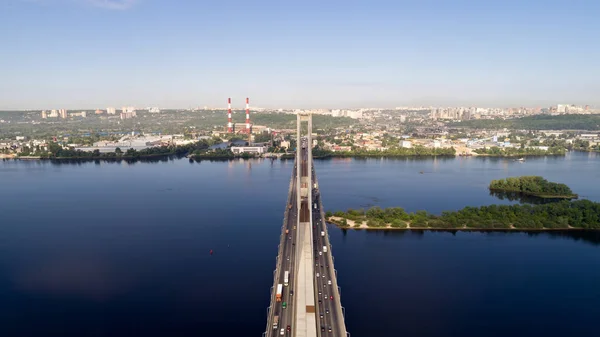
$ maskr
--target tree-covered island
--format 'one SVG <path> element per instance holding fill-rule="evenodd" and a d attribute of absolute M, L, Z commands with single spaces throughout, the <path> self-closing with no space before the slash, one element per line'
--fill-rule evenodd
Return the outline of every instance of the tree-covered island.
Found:
<path fill-rule="evenodd" d="M 382 209 L 378 207 L 373 207 L 367 210 L 355 210 L 351 209 L 347 211 L 327 212 L 326 217 L 327 221 L 343 228 L 390 229 L 433 229 L 456 230 L 488 230 L 492 229 L 511 230 L 572 230 L 577 229 L 600 230 L 600 203 L 584 200 L 569 201 L 565 200 L 555 203 L 536 205 L 494 205 L 478 207 L 466 207 L 457 211 L 445 211 L 440 215 L 436 215 L 423 211 L 408 213 L 401 208 L 397 207 Z"/>
<path fill-rule="evenodd" d="M 356 210 L 350 209 L 345 212 L 341 211 L 326 213 L 326 219 L 342 228 L 417 229 L 469 229 L 540 230 L 565 229 L 593 229 L 600 230 L 600 203 L 584 200 L 573 201 L 567 200 L 561 200 L 553 203 L 530 205 L 526 204 L 512 205 L 494 205 L 478 207 L 466 207 L 457 211 L 446 211 L 439 215 L 435 215 L 423 210 L 412 213 L 408 213 L 400 207 L 393 207 L 384 209 L 373 207 L 367 210 Z M 577 195 L 565 184 L 550 182 L 540 176 L 522 176 L 496 180 L 492 180 L 489 186 L 490 191 L 517 193 L 541 198 L 562 199 L 576 199 Z"/>
<path fill-rule="evenodd" d="M 578 195 L 574 193 L 567 185 L 560 183 L 550 182 L 539 176 L 522 176 L 518 177 L 511 177 L 504 179 L 492 180 L 489 186 L 490 191 L 511 192 L 521 193 L 522 194 L 542 198 L 565 199 L 577 199 Z"/>

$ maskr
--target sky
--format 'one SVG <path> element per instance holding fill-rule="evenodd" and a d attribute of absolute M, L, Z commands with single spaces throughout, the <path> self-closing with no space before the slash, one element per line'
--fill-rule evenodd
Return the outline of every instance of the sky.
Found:
<path fill-rule="evenodd" d="M 235 108 L 243 108 L 245 97 L 249 97 L 251 105 L 268 108 L 355 108 L 359 107 L 436 106 L 544 107 L 561 103 L 600 105 L 600 0 L 556 0 L 301 0 L 0 0 L 0 109 L 89 109 L 124 106 L 174 108 L 203 107 L 225 107 L 229 96 Z"/>

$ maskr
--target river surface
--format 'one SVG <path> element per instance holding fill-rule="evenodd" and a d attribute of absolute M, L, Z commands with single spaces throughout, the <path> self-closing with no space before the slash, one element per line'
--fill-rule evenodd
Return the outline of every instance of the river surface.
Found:
<path fill-rule="evenodd" d="M 35 161 L 0 161 L 0 336 L 57 336 L 64 337 L 103 336 L 260 336 L 266 326 L 266 315 L 286 197 L 293 162 L 266 160 L 192 163 L 178 159 L 151 163 L 106 163 L 57 164 Z M 592 233 L 572 233 L 388 232 L 346 231 L 329 227 L 348 331 L 354 336 L 478 336 L 599 336 L 597 321 L 600 316 L 600 235 Z M 564 158 L 529 159 L 523 163 L 500 159 L 467 158 L 414 160 L 334 159 L 314 162 L 326 210 L 380 206 L 402 206 L 408 211 L 423 209 L 434 212 L 509 201 L 490 196 L 486 187 L 491 179 L 522 175 L 541 175 L 549 180 L 565 183 L 583 198 L 600 201 L 600 155 L 573 153 Z"/>

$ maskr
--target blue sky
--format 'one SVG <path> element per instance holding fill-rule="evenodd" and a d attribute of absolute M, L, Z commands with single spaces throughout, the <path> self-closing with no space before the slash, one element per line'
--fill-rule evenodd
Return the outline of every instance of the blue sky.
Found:
<path fill-rule="evenodd" d="M 172 107 L 225 106 L 227 97 L 232 97 L 234 106 L 242 108 L 244 97 L 251 97 L 251 105 L 264 107 L 323 108 L 374 106 L 385 107 L 412 105 L 543 106 L 559 103 L 600 105 L 600 1 L 517 0 L 373 0 L 369 1 L 337 0 L 317 1 L 227 0 L 1 0 L 0 5 L 0 109 L 103 108 L 122 105 Z"/>

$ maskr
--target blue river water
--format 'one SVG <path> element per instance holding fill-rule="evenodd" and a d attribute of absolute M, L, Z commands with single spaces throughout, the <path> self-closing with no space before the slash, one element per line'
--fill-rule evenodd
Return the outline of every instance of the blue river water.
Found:
<path fill-rule="evenodd" d="M 266 326 L 266 312 L 286 198 L 293 162 L 264 160 L 192 163 L 178 159 L 147 163 L 55 163 L 32 161 L 0 161 L 0 336 L 260 336 Z M 592 233 L 371 232 L 329 228 L 348 331 L 354 336 L 598 336 L 596 320 L 600 315 L 600 234 Z M 491 179 L 522 175 L 541 175 L 550 180 L 566 183 L 582 197 L 600 202 L 600 155 L 572 153 L 565 158 L 529 159 L 523 163 L 502 159 L 465 158 L 416 160 L 412 159 L 334 159 L 315 162 L 324 204 L 328 210 L 377 206 L 400 206 L 411 212 L 422 209 L 434 212 L 495 203 L 509 203 L 489 195 L 486 187 Z"/>

